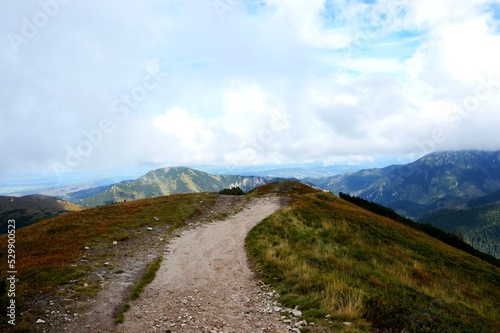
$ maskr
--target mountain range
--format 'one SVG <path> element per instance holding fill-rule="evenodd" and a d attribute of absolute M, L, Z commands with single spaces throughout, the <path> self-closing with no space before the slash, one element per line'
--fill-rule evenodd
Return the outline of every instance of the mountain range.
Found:
<path fill-rule="evenodd" d="M 272 177 L 250 176 L 224 175 L 215 175 L 185 167 L 170 167 L 154 170 L 149 172 L 135 180 L 115 184 L 92 196 L 75 201 L 79 205 L 86 207 L 91 207 L 129 200 L 134 200 L 181 193 L 216 192 L 226 188 L 235 187 L 239 187 L 246 191 L 250 190 L 258 186 L 277 180 L 278 179 Z"/>
<path fill-rule="evenodd" d="M 372 212 L 336 196 L 293 181 L 281 181 L 262 186 L 246 194 L 243 203 L 277 196 L 287 203 L 285 208 L 267 218 L 249 232 L 246 241 L 246 249 L 258 278 L 280 295 L 275 305 L 298 309 L 302 320 L 317 323 L 313 331 L 332 332 L 430 332 L 495 333 L 499 326 L 500 272 L 498 260 L 486 261 L 442 242 L 437 239 L 392 219 Z M 109 300 L 99 293 L 107 286 L 119 285 L 118 281 L 132 280 L 130 288 L 123 288 L 123 294 L 111 286 L 109 296 L 127 302 L 134 285 L 143 288 L 150 264 L 157 261 L 152 248 L 165 252 L 165 242 L 180 235 L 181 229 L 225 218 L 228 214 L 213 214 L 222 207 L 228 209 L 233 198 L 212 193 L 193 193 L 123 202 L 60 215 L 16 231 L 16 252 L 22 255 L 15 268 L 22 274 L 16 284 L 16 306 L 23 311 L 13 328 L 4 321 L 0 322 L 0 332 L 38 331 L 42 327 L 51 332 L 50 328 L 85 315 L 82 305 L 109 307 Z M 5 309 L 9 301 L 6 269 L 1 269 L 0 277 L 0 306 Z M 8 238 L 4 234 L 0 238 L 0 258 L 6 258 Z M 137 267 L 131 267 L 129 258 L 134 258 Z M 46 313 L 48 303 L 53 311 Z"/>
<path fill-rule="evenodd" d="M 373 168 L 326 177 L 304 178 L 303 181 L 318 188 L 336 193 L 348 193 L 393 209 L 398 213 L 424 223 L 428 223 L 449 232 L 455 232 L 461 235 L 467 243 L 488 254 L 500 257 L 500 225 L 496 204 L 500 204 L 500 151 L 456 151 L 432 153 L 406 165 L 393 165 L 382 168 Z M 24 199 L 7 196 L 0 210 L 3 221 L 14 218 L 19 219 L 18 226 L 24 226 L 65 211 L 78 209 L 77 205 L 83 207 L 95 207 L 113 203 L 180 193 L 207 192 L 216 192 L 222 189 L 237 186 L 246 191 L 279 179 L 268 175 L 316 175 L 322 172 L 328 174 L 334 169 L 311 166 L 312 170 L 291 168 L 272 169 L 257 176 L 225 175 L 218 175 L 184 167 L 171 167 L 154 170 L 147 173 L 135 180 L 125 180 L 118 183 L 104 186 L 89 187 L 62 195 L 57 199 L 41 196 L 29 196 Z M 60 199 L 71 201 L 75 206 Z M 462 217 L 451 220 L 450 216 Z"/>
<path fill-rule="evenodd" d="M 343 192 L 363 198 L 391 208 L 408 217 L 417 218 L 423 214 L 443 208 L 453 208 L 461 206 L 470 199 L 480 198 L 500 190 L 500 151 L 453 151 L 432 153 L 423 157 L 412 163 L 405 165 L 394 165 L 379 169 L 368 169 L 349 174 L 344 174 L 323 178 L 309 178 L 304 180 L 323 189 L 329 190 L 335 193 Z"/>
<path fill-rule="evenodd" d="M 427 223 L 442 230 L 455 233 L 461 237 L 470 245 L 483 252 L 500 258 L 500 151 L 455 151 L 453 152 L 435 152 L 407 165 L 394 165 L 378 169 L 367 169 L 352 173 L 320 178 L 307 178 L 306 182 L 335 193 L 348 193 L 390 208 L 400 214 L 422 223 Z"/>

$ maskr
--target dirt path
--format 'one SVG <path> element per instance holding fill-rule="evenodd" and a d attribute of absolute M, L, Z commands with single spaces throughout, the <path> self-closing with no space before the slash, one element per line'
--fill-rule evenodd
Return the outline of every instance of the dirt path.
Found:
<path fill-rule="evenodd" d="M 169 246 L 170 253 L 166 255 L 154 281 L 147 287 L 139 299 L 131 304 L 131 309 L 126 314 L 124 323 L 117 328 L 117 332 L 225 332 L 289 332 L 278 309 L 272 307 L 277 305 L 273 293 L 266 293 L 253 277 L 253 273 L 249 268 L 244 245 L 244 240 L 249 230 L 268 216 L 278 210 L 281 206 L 278 198 L 254 199 L 249 207 L 225 220 L 184 232 L 180 237 L 172 241 Z"/>

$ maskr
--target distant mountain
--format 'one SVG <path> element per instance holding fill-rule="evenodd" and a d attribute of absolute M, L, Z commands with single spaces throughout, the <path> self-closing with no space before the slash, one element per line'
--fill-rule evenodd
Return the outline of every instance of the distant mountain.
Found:
<path fill-rule="evenodd" d="M 80 190 L 73 192 L 67 193 L 61 198 L 70 202 L 76 202 L 82 199 L 84 199 L 95 195 L 105 191 L 111 188 L 114 185 L 109 185 L 105 186 L 99 186 L 93 187 L 86 189 Z"/>
<path fill-rule="evenodd" d="M 335 193 L 344 192 L 356 194 L 364 189 L 368 187 L 382 177 L 388 174 L 398 166 L 389 166 L 381 169 L 376 168 L 363 170 L 353 173 L 346 173 L 333 176 L 332 177 L 316 178 L 309 177 L 304 179 L 305 182 L 312 184 L 321 188 L 330 190 Z"/>
<path fill-rule="evenodd" d="M 82 207 L 76 205 L 53 197 L 42 195 L 30 195 L 21 197 L 0 196 L 0 233 L 7 233 L 7 221 L 13 219 L 16 221 L 16 229 L 35 223 L 41 220 L 55 216 L 70 211 L 77 211 L 82 209 Z"/>
<path fill-rule="evenodd" d="M 410 164 L 393 166 L 380 169 L 363 170 L 352 174 L 335 176 L 323 179 L 308 179 L 309 183 L 331 191 L 335 193 L 342 192 L 352 194 L 389 207 L 404 215 L 411 217 L 417 217 L 425 213 L 442 208 L 456 207 L 464 204 L 471 199 L 478 198 L 500 190 L 500 151 L 456 151 L 452 152 L 438 152 L 430 154 Z"/>
<path fill-rule="evenodd" d="M 467 203 L 467 208 L 478 207 L 483 206 L 495 203 L 500 203 L 500 191 L 496 191 L 488 195 L 481 197 L 469 200 Z"/>
<path fill-rule="evenodd" d="M 92 187 L 72 192 L 67 193 L 59 198 L 73 203 L 77 203 L 79 201 L 83 199 L 85 199 L 103 192 L 109 189 L 114 185 L 125 184 L 132 182 L 134 181 L 132 180 L 125 180 L 118 183 L 109 185 L 97 186 Z"/>
<path fill-rule="evenodd" d="M 293 164 L 291 165 L 281 165 L 259 166 L 232 166 L 231 168 L 227 168 L 215 166 L 204 166 L 196 167 L 196 169 L 213 174 L 227 175 L 228 174 L 234 175 L 271 177 L 291 179 L 298 179 L 328 177 L 344 173 L 359 171 L 362 167 L 351 165 L 333 165 L 325 166 L 313 164 Z"/>
<path fill-rule="evenodd" d="M 315 177 L 325 177 L 332 176 L 360 169 L 352 166 L 336 165 L 334 166 L 315 166 L 293 167 L 276 168 L 267 170 L 246 172 L 240 174 L 242 175 L 267 176 L 271 177 L 286 178 L 303 179 Z"/>
<path fill-rule="evenodd" d="M 457 209 L 444 209 L 431 213 L 423 215 L 418 221 L 422 223 L 428 223 L 445 231 L 457 233 L 463 236 L 463 240 L 472 246 L 481 251 L 500 259 L 500 202 L 483 206 L 476 206 L 471 208 Z"/>
<path fill-rule="evenodd" d="M 246 191 L 250 190 L 258 186 L 263 185 L 276 180 L 276 178 L 269 177 L 245 176 L 215 175 L 185 167 L 171 167 L 151 171 L 134 181 L 128 181 L 124 183 L 116 184 L 102 192 L 90 197 L 77 201 L 78 204 L 87 207 L 91 207 L 129 200 L 133 200 L 160 196 L 178 193 L 213 192 L 226 188 L 237 186 Z"/>

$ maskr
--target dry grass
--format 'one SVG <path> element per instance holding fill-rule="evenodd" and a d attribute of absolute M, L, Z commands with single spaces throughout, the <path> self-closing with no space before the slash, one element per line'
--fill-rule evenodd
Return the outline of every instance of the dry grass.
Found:
<path fill-rule="evenodd" d="M 217 197 L 216 193 L 200 193 L 175 195 L 114 204 L 61 215 L 35 224 L 16 231 L 16 267 L 19 280 L 16 286 L 17 292 L 16 297 L 18 313 L 26 311 L 30 300 L 40 292 L 47 293 L 53 291 L 55 287 L 65 284 L 69 281 L 85 277 L 88 273 L 84 265 L 74 265 L 84 254 L 86 246 L 92 247 L 93 251 L 99 251 L 99 244 L 110 244 L 114 241 L 122 242 L 141 234 L 148 227 L 170 226 L 170 232 L 185 225 L 189 218 L 210 210 Z M 6 236 L 0 237 L 1 280 L 5 278 L 6 266 Z M 75 291 L 75 295 L 96 292 L 96 281 L 88 281 L 89 286 Z M 2 309 L 7 301 L 5 290 L 0 290 L 0 301 Z M 95 260 L 103 259 L 110 254 L 97 252 L 92 254 Z"/>
<path fill-rule="evenodd" d="M 280 292 L 284 305 L 293 307 L 298 305 L 307 320 L 319 322 L 333 330 L 349 332 L 368 332 L 375 330 L 390 332 L 494 332 L 500 325 L 500 301 L 500 269 L 392 220 L 378 216 L 327 193 L 294 194 L 290 208 L 276 213 L 252 230 L 247 239 L 247 248 L 252 259 L 262 272 L 262 277 Z M 354 323 L 348 328 L 342 325 L 345 320 Z"/>

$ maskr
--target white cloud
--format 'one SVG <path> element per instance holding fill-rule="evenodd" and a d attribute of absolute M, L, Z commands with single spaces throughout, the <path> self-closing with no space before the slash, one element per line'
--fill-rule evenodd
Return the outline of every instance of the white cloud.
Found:
<path fill-rule="evenodd" d="M 0 173 L 43 169 L 50 172 L 53 161 L 65 162 L 69 149 L 75 149 L 89 141 L 85 134 L 98 128 L 105 118 L 114 126 L 72 170 L 136 164 L 246 164 L 344 160 L 369 161 L 375 156 L 420 153 L 419 143 L 432 141 L 434 149 L 500 147 L 496 127 L 500 104 L 500 34 L 490 7 L 499 1 L 477 0 L 402 1 L 382 0 L 375 2 L 336 0 L 266 0 L 261 7 L 250 9 L 247 2 L 234 3 L 221 19 L 210 1 L 148 0 L 140 2 L 109 0 L 96 3 L 72 1 L 65 5 L 15 52 L 8 38 L 13 33 L 22 35 L 25 22 L 42 10 L 37 0 L 19 2 L 2 2 L 0 8 L 0 97 L 0 122 L 3 126 L 0 136 Z M 146 90 L 146 96 L 128 106 L 126 98 L 142 87 L 145 79 L 151 72 L 161 77 L 157 87 Z M 456 123 L 457 116 L 466 103 L 476 103 L 468 119 Z M 432 140 L 433 133 L 447 127 L 445 139 Z M 486 98 L 481 83 L 489 80 Z"/>

